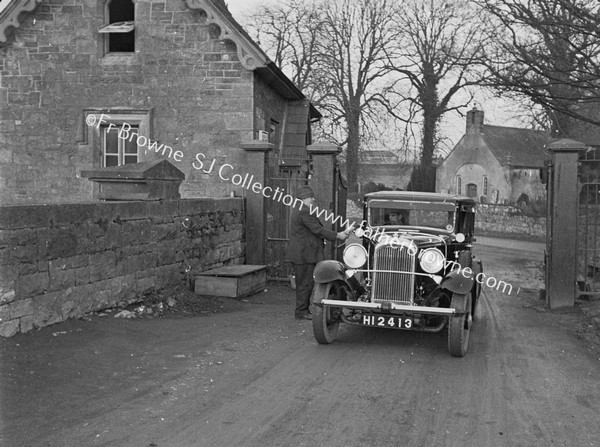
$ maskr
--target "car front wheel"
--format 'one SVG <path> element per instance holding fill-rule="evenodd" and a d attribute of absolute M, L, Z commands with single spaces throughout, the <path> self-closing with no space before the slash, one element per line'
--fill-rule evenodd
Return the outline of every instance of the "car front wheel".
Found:
<path fill-rule="evenodd" d="M 449 351 L 452 356 L 459 357 L 465 356 L 468 348 L 471 325 L 472 325 L 472 317 L 471 294 L 469 293 L 465 295 L 457 294 L 453 294 L 451 303 L 451 307 L 463 313 L 462 315 L 450 316 L 448 326 L 448 345 Z"/>
<path fill-rule="evenodd" d="M 318 304 L 312 306 L 312 317 L 313 333 L 316 340 L 321 344 L 331 344 L 336 338 L 339 326 L 339 317 L 334 316 L 331 306 Z M 313 292 L 313 300 L 320 302 L 324 299 L 339 299 L 338 294 L 337 285 L 333 282 L 325 284 L 315 284 L 315 288 Z"/>

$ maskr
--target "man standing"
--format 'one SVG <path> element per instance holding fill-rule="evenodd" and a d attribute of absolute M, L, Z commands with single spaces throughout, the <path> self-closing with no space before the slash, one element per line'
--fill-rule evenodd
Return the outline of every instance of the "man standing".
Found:
<path fill-rule="evenodd" d="M 339 233 L 324 227 L 318 218 L 310 213 L 311 206 L 316 207 L 316 200 L 312 187 L 304 186 L 298 189 L 297 197 L 304 203 L 300 210 L 294 208 L 291 218 L 290 241 L 285 256 L 285 261 L 290 261 L 293 265 L 296 281 L 296 299 L 295 318 L 311 320 L 311 315 L 309 309 L 311 295 L 314 284 L 313 271 L 316 264 L 324 259 L 324 238 L 333 241 L 337 239 L 343 240 L 347 239 L 350 229 Z"/>

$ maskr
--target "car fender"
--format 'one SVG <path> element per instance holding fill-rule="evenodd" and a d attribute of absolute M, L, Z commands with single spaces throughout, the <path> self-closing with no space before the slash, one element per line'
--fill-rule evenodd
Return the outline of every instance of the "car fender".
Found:
<path fill-rule="evenodd" d="M 341 262 L 330 260 L 326 260 L 317 264 L 314 270 L 313 277 L 316 284 L 326 284 L 332 282 L 341 282 L 344 284 L 343 288 L 345 291 L 345 299 L 355 301 L 356 299 L 353 289 L 346 276 L 346 266 Z M 320 305 L 321 299 L 324 297 L 317 297 L 314 293 L 316 289 L 315 285 L 311 299 L 312 304 Z"/>
<path fill-rule="evenodd" d="M 457 269 L 451 271 L 441 282 L 437 288 L 438 289 L 445 289 L 457 294 L 466 294 L 471 291 L 475 281 L 475 275 L 472 270 L 467 272 L 463 269 Z"/>
<path fill-rule="evenodd" d="M 474 307 L 476 304 L 476 300 L 478 299 L 481 292 L 481 283 L 478 278 L 480 278 L 479 274 L 483 274 L 483 265 L 481 260 L 477 258 L 473 258 L 473 266 L 472 268 L 474 277 L 477 283 L 475 286 L 475 293 L 474 300 L 475 298 Z"/>
<path fill-rule="evenodd" d="M 346 282 L 346 276 L 345 274 L 346 268 L 344 264 L 338 261 L 330 260 L 326 260 L 318 263 L 315 267 L 313 274 L 313 276 L 315 283 L 327 283 L 332 281 L 339 280 Z"/>

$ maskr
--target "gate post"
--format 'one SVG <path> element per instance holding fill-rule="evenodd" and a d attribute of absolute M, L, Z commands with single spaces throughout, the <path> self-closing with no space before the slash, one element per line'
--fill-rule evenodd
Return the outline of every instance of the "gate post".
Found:
<path fill-rule="evenodd" d="M 336 196 L 336 157 L 342 151 L 341 147 L 331 143 L 322 142 L 307 146 L 307 151 L 312 161 L 312 175 L 311 184 L 316 193 L 318 205 L 320 209 L 325 209 L 333 212 L 333 218 L 323 223 L 326 228 L 337 231 L 338 227 L 330 221 L 338 217 L 338 211 Z M 325 252 L 325 259 L 336 259 L 336 242 L 328 242 Z"/>
<path fill-rule="evenodd" d="M 246 224 L 246 264 L 255 264 L 260 265 L 265 264 L 266 255 L 266 199 L 260 190 L 257 194 L 249 189 L 246 198 L 245 220 Z M 251 184 L 258 182 L 265 188 L 267 181 L 267 160 L 268 152 L 272 149 L 274 145 L 265 141 L 255 140 L 250 142 L 242 143 L 242 148 L 246 151 L 247 169 L 247 173 L 253 176 Z"/>
<path fill-rule="evenodd" d="M 552 309 L 563 307 L 573 307 L 576 294 L 577 238 L 578 200 L 578 160 L 580 151 L 585 150 L 585 144 L 569 139 L 562 139 L 548 145 L 547 149 L 551 152 L 552 166 L 552 174 L 548 197 L 552 202 L 549 207 L 549 213 L 547 221 L 547 239 L 550 245 L 546 269 L 547 291 L 546 295 L 547 305 Z"/>

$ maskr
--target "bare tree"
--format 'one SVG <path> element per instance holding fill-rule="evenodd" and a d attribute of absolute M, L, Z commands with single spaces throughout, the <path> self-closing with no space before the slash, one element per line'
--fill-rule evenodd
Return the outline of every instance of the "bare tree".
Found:
<path fill-rule="evenodd" d="M 325 116 L 324 127 L 328 130 L 329 138 L 346 147 L 345 156 L 349 189 L 354 192 L 357 188 L 358 158 L 361 141 L 382 110 L 390 111 L 396 108 L 390 102 L 388 94 L 394 87 L 394 81 L 388 77 L 394 70 L 386 61 L 389 55 L 388 43 L 398 40 L 398 30 L 394 27 L 392 0 L 338 0 L 321 3 L 302 2 L 294 0 L 289 0 L 272 7 L 262 7 L 248 25 L 267 53 L 284 69 L 288 68 L 292 78 L 316 104 Z"/>
<path fill-rule="evenodd" d="M 400 31 L 394 26 L 393 15 L 393 2 L 389 0 L 342 0 L 330 3 L 325 11 L 326 24 L 320 53 L 323 63 L 322 80 L 327 91 L 321 102 L 333 120 L 344 122 L 346 133 L 346 168 L 350 192 L 356 190 L 357 182 L 359 152 L 361 141 L 361 130 L 368 129 L 368 122 L 372 119 L 377 119 L 378 113 L 381 109 L 391 111 L 396 107 L 390 101 L 389 93 L 394 90 L 393 68 L 386 62 L 389 55 L 389 43 L 398 40 Z"/>
<path fill-rule="evenodd" d="M 320 1 L 304 2 L 300 0 L 287 0 L 272 4 L 267 3 L 260 5 L 246 21 L 246 25 L 251 35 L 268 54 L 276 65 L 288 75 L 297 87 L 310 97 L 314 95 L 317 84 L 314 79 L 314 75 L 318 71 L 319 59 L 317 49 L 317 43 L 323 32 L 324 19 Z"/>
<path fill-rule="evenodd" d="M 600 125 L 598 114 L 600 87 L 600 35 L 598 28 L 600 17 L 600 3 L 587 0 L 477 0 L 495 19 L 498 25 L 495 29 L 494 39 L 495 45 L 488 50 L 486 66 L 494 80 L 488 84 L 502 93 L 526 98 L 543 108 L 555 136 L 563 136 L 571 134 L 578 119 Z"/>
<path fill-rule="evenodd" d="M 462 109 L 471 101 L 472 97 L 457 101 L 458 93 L 480 82 L 480 76 L 474 76 L 476 67 L 481 63 L 486 43 L 477 8 L 465 1 L 413 0 L 407 0 L 400 5 L 395 15 L 395 23 L 400 32 L 396 43 L 397 53 L 391 55 L 390 60 L 395 70 L 410 87 L 410 94 L 405 94 L 401 103 L 405 109 L 418 112 L 422 118 L 421 129 L 422 150 L 419 168 L 411 181 L 411 188 L 417 190 L 435 190 L 435 180 L 434 153 L 439 142 L 438 126 L 443 116 L 450 111 Z"/>

